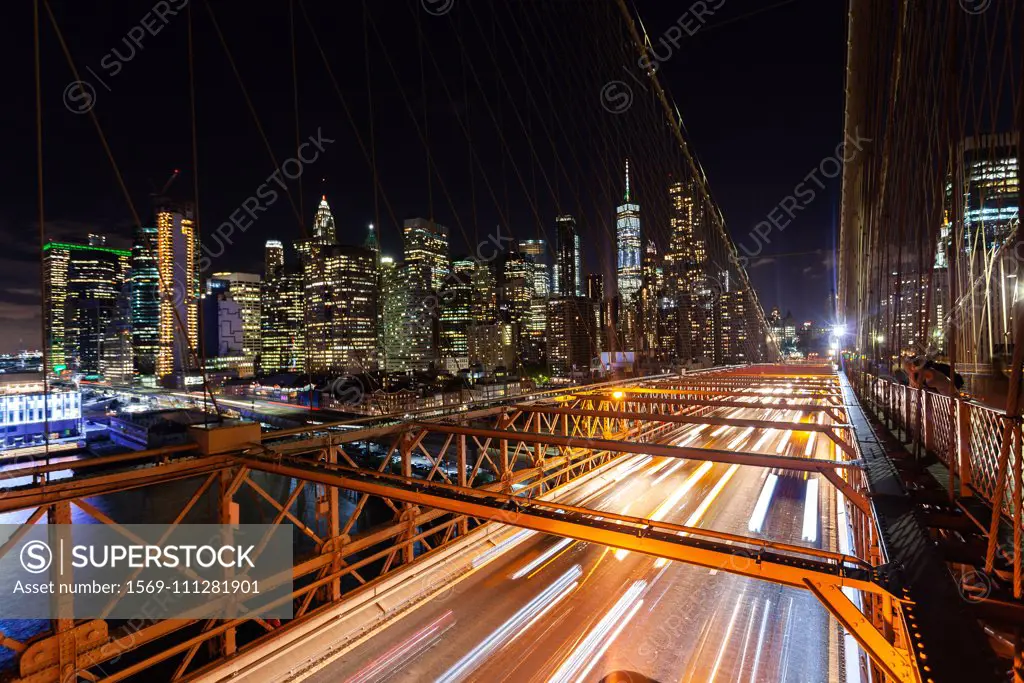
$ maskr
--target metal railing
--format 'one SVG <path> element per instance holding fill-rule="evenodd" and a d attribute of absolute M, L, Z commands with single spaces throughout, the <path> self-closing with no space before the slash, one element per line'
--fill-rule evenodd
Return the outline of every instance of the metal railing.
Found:
<path fill-rule="evenodd" d="M 1013 428 L 1017 421 L 990 407 L 959 397 L 954 398 L 865 373 L 852 371 L 853 383 L 862 399 L 891 430 L 918 455 L 930 454 L 944 464 L 950 472 L 950 490 L 959 485 L 959 495 L 977 495 L 993 507 L 998 507 L 1007 520 L 1012 520 L 1015 489 L 1021 448 L 1020 439 L 1013 439 L 1007 450 L 1003 479 L 1000 484 L 999 461 L 1008 424 Z"/>

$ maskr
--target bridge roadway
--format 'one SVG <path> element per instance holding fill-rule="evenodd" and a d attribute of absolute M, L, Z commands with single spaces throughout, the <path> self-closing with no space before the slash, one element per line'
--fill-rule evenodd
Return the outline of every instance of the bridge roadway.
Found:
<path fill-rule="evenodd" d="M 810 592 L 596 545 L 523 530 L 514 535 L 518 542 L 449 589 L 323 663 L 291 679 L 323 683 L 341 681 L 485 680 L 489 681 L 598 680 L 615 670 L 638 672 L 656 681 L 840 681 L 841 629 Z M 835 490 L 816 475 L 792 474 L 776 479 L 768 469 L 633 455 L 613 469 L 606 484 L 597 490 L 568 494 L 562 502 L 746 535 L 758 535 L 748 528 L 762 508 L 765 512 L 762 533 L 770 539 L 838 551 L 835 518 Z M 719 426 L 688 425 L 674 443 L 804 456 L 809 434 Z M 733 407 L 712 413 L 719 416 L 794 419 L 795 412 Z M 811 447 L 814 457 L 835 458 L 833 444 L 819 437 Z M 769 480 L 776 481 L 769 506 L 757 505 Z M 317 656 L 300 650 L 286 665 Z M 271 680 L 286 680 L 267 670 Z M 806 509 L 809 487 L 812 509 Z"/>

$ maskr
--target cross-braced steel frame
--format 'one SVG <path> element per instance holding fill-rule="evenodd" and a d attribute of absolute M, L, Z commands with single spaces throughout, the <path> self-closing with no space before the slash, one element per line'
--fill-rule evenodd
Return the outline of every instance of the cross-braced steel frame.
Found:
<path fill-rule="evenodd" d="M 72 506 L 126 534 L 121 522 L 106 515 L 88 498 L 188 479 L 197 485 L 171 523 L 182 524 L 202 500 L 212 500 L 220 523 L 237 522 L 246 496 L 272 511 L 272 524 L 292 524 L 315 550 L 297 560 L 290 574 L 277 579 L 294 581 L 294 619 L 280 627 L 260 619 L 193 620 L 187 618 L 138 623 L 127 629 L 100 619 L 78 622 L 69 618 L 56 621 L 50 634 L 24 644 L 4 635 L 0 644 L 18 653 L 18 680 L 40 682 L 74 679 L 120 681 L 159 666 L 170 667 L 174 681 L 211 670 L 231 655 L 264 647 L 288 629 L 389 578 L 489 523 L 513 525 L 717 569 L 808 590 L 856 637 L 878 668 L 896 681 L 916 680 L 916 661 L 904 619 L 912 608 L 897 596 L 879 551 L 868 499 L 834 375 L 818 369 L 750 368 L 596 388 L 583 387 L 531 401 L 431 420 L 376 426 L 344 433 L 265 435 L 259 444 L 241 444 L 232 452 L 207 456 L 182 448 L 87 460 L 72 477 L 52 482 L 47 477 L 65 464 L 19 469 L 35 483 L 3 492 L 0 511 L 30 510 L 23 529 L 40 521 L 69 521 Z M 539 497 L 594 470 L 637 454 L 821 473 L 849 499 L 856 556 L 565 505 Z M 670 445 L 672 435 L 691 423 L 820 433 L 835 444 L 835 459 L 827 460 Z M 725 407 L 799 411 L 809 422 L 721 417 L 710 413 Z M 378 466 L 369 467 L 352 446 L 372 440 L 387 447 Z M 294 480 L 287 496 L 275 496 L 254 474 Z M 316 497 L 316 518 L 305 517 L 296 502 L 305 493 Z M 370 505 L 386 510 L 389 521 L 366 526 Z M 865 607 L 863 612 L 843 594 L 843 587 L 859 590 Z M 339 495 L 354 495 L 355 506 L 343 516 Z M 13 545 L 13 538 L 0 548 L 0 556 Z"/>

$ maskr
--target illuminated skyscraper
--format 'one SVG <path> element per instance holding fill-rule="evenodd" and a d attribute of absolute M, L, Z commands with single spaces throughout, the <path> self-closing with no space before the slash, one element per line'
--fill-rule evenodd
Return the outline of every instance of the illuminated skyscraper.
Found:
<path fill-rule="evenodd" d="M 716 298 L 715 325 L 716 329 L 715 364 L 728 364 L 750 362 L 763 362 L 765 358 L 765 345 L 760 333 L 760 321 L 755 308 L 754 299 L 749 289 L 728 288 Z"/>
<path fill-rule="evenodd" d="M 552 375 L 564 377 L 574 376 L 581 377 L 588 377 L 590 372 L 590 364 L 596 353 L 595 341 L 597 337 L 593 302 L 583 296 L 552 297 L 548 303 L 547 359 Z"/>
<path fill-rule="evenodd" d="M 410 265 L 415 264 L 422 264 L 426 266 L 430 277 L 427 287 L 435 292 L 439 292 L 449 271 L 448 242 L 448 231 L 445 227 L 422 218 L 405 220 L 403 230 L 403 240 L 405 255 L 405 262 Z"/>
<path fill-rule="evenodd" d="M 242 306 L 229 295 L 231 283 L 224 279 L 207 279 L 205 290 L 201 298 L 201 303 L 203 322 L 203 336 L 202 345 L 204 356 L 208 358 L 239 357 L 243 355 L 244 339 Z"/>
<path fill-rule="evenodd" d="M 461 267 L 459 272 L 453 272 L 447 277 L 441 293 L 440 329 L 442 365 L 448 372 L 455 373 L 469 365 L 468 341 L 468 329 L 471 323 L 472 299 L 473 294 L 471 276 Z"/>
<path fill-rule="evenodd" d="M 403 240 L 405 255 L 403 276 L 406 288 L 408 311 L 406 315 L 410 369 L 425 371 L 438 368 L 440 361 L 440 348 L 439 295 L 449 273 L 448 234 L 445 227 L 423 218 L 405 220 L 403 228 Z"/>
<path fill-rule="evenodd" d="M 368 226 L 368 231 L 363 245 L 375 253 L 379 254 L 380 248 L 376 228 L 371 222 Z"/>
<path fill-rule="evenodd" d="M 153 226 L 140 226 L 136 229 L 131 252 L 130 317 L 132 342 L 133 368 L 136 381 L 148 384 L 155 381 L 157 356 L 159 350 L 160 292 L 159 272 L 157 265 L 157 228 Z"/>
<path fill-rule="evenodd" d="M 626 164 L 624 202 L 616 209 L 617 265 L 617 280 L 618 318 L 620 334 L 623 350 L 635 350 L 638 344 L 638 293 L 642 285 L 642 275 L 640 206 L 633 202 L 631 193 L 629 159 Z"/>
<path fill-rule="evenodd" d="M 516 252 L 506 254 L 504 261 L 500 303 L 503 319 L 512 325 L 517 355 L 521 357 L 527 354 L 527 348 L 530 335 L 530 325 L 531 305 L 534 289 L 534 279 L 533 262 L 528 257 Z"/>
<path fill-rule="evenodd" d="M 336 230 L 334 217 L 325 196 L 323 196 L 319 204 L 313 222 L 313 237 L 325 244 L 333 244 L 336 240 Z"/>
<path fill-rule="evenodd" d="M 157 264 L 160 280 L 160 306 L 156 376 L 161 382 L 177 384 L 192 364 L 192 356 L 198 346 L 198 330 L 200 283 L 198 263 L 199 244 L 191 206 L 176 208 L 166 206 L 157 209 Z"/>
<path fill-rule="evenodd" d="M 642 284 L 642 276 L 640 206 L 632 201 L 629 164 L 627 158 L 626 167 L 624 201 L 616 210 L 616 228 L 618 255 L 617 264 L 618 293 L 624 306 L 632 304 Z"/>
<path fill-rule="evenodd" d="M 117 303 L 129 272 L 130 252 L 108 247 L 103 237 L 90 235 L 87 245 L 50 241 L 43 247 L 44 301 L 46 340 L 50 370 L 59 371 L 67 369 L 88 375 L 101 373 L 102 342 L 108 326 L 118 313 Z"/>
<path fill-rule="evenodd" d="M 114 312 L 104 331 L 101 343 L 101 353 L 99 361 L 99 371 L 105 380 L 116 386 L 130 386 L 134 380 L 134 371 L 132 349 L 132 334 L 130 313 L 131 307 L 131 284 L 127 281 L 121 288 L 116 298 Z"/>
<path fill-rule="evenodd" d="M 575 268 L 574 287 L 576 296 L 583 296 L 583 279 L 584 275 L 581 245 L 581 237 L 577 229 L 574 239 L 574 258 Z"/>
<path fill-rule="evenodd" d="M 663 354 L 660 347 L 659 326 L 659 308 L 660 298 L 664 289 L 664 273 L 661 260 L 654 242 L 649 240 L 645 248 L 643 264 L 643 283 L 638 295 L 639 327 L 638 331 L 640 342 L 638 349 L 651 358 L 664 355 L 669 360 L 672 354 Z"/>
<path fill-rule="evenodd" d="M 672 315 L 662 317 L 673 328 L 662 335 L 664 342 L 674 336 L 675 356 L 686 359 L 699 358 L 713 359 L 715 351 L 713 310 L 714 296 L 707 274 L 707 250 L 703 232 L 706 213 L 698 184 L 693 178 L 670 184 L 669 191 L 671 211 L 670 218 L 670 245 L 665 257 L 666 296 Z"/>
<path fill-rule="evenodd" d="M 519 252 L 525 256 L 529 257 L 533 263 L 534 277 L 533 287 L 535 296 L 544 298 L 551 295 L 551 286 L 548 267 L 548 259 L 547 246 L 545 240 L 537 239 L 535 240 L 524 240 L 519 242 Z"/>
<path fill-rule="evenodd" d="M 476 264 L 471 277 L 473 290 L 472 319 L 475 324 L 487 324 L 496 322 L 498 315 L 497 287 L 496 278 L 490 264 L 481 262 Z"/>
<path fill-rule="evenodd" d="M 575 217 L 566 214 L 555 217 L 556 227 L 556 246 L 554 271 L 553 294 L 559 296 L 573 296 L 581 294 L 582 284 L 582 260 L 580 252 L 580 242 Z"/>
<path fill-rule="evenodd" d="M 313 373 L 343 372 L 348 373 L 364 372 L 375 369 L 377 361 L 377 253 L 367 248 L 344 245 L 332 245 L 325 248 L 306 270 L 308 274 L 304 283 L 306 300 L 306 343 L 307 371 Z"/>
<path fill-rule="evenodd" d="M 386 372 L 407 372 L 412 369 L 409 349 L 410 339 L 409 299 L 406 284 L 404 264 L 386 256 L 380 258 L 380 296 L 379 347 L 381 351 L 381 369 Z"/>
<path fill-rule="evenodd" d="M 334 217 L 325 196 L 322 197 L 314 217 L 313 226 L 313 234 L 307 238 L 295 242 L 295 246 L 300 262 L 304 267 L 309 262 L 318 258 L 322 249 L 336 243 L 336 233 Z"/>
<path fill-rule="evenodd" d="M 270 281 L 283 274 L 284 264 L 284 248 L 282 242 L 278 240 L 268 240 L 265 245 L 265 265 L 264 280 Z"/>
<path fill-rule="evenodd" d="M 260 367 L 263 372 L 301 372 L 305 369 L 304 290 L 302 276 L 283 272 L 276 277 L 263 283 L 260 315 L 261 323 L 261 342 Z"/>
<path fill-rule="evenodd" d="M 259 275 L 248 273 L 227 272 L 214 274 L 213 279 L 226 282 L 227 286 L 224 293 L 228 300 L 232 301 L 238 305 L 241 317 L 243 343 L 241 353 L 248 364 L 255 364 L 256 358 L 260 353 L 261 347 L 261 279 Z"/>

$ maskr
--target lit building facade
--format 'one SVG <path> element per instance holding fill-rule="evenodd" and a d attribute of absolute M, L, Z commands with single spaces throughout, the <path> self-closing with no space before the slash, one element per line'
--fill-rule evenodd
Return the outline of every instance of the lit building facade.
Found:
<path fill-rule="evenodd" d="M 244 325 L 241 305 L 230 296 L 230 283 L 223 279 L 212 279 L 207 281 L 206 289 L 201 298 L 201 305 L 203 317 L 203 353 L 206 358 L 242 356 L 244 344 Z"/>
<path fill-rule="evenodd" d="M 90 234 L 88 244 L 49 242 L 43 246 L 44 306 L 49 369 L 58 372 L 66 370 L 95 376 L 101 372 L 102 345 L 108 327 L 118 315 L 118 302 L 129 276 L 131 252 L 108 247 L 103 237 Z"/>
<path fill-rule="evenodd" d="M 176 383 L 172 376 L 182 377 L 189 368 L 193 353 L 198 347 L 198 334 L 200 283 L 198 263 L 199 243 L 195 228 L 192 207 L 186 206 L 177 209 L 161 208 L 156 212 L 157 232 L 157 265 L 160 281 L 160 304 L 156 374 L 158 380 L 167 383 Z"/>
<path fill-rule="evenodd" d="M 507 369 L 513 366 L 515 359 L 515 350 L 513 340 L 512 324 L 494 321 L 489 323 L 473 323 L 467 330 L 469 360 L 471 365 L 480 365 L 485 372 L 493 372 L 499 368 Z"/>
<path fill-rule="evenodd" d="M 304 285 L 306 305 L 306 341 L 305 348 L 308 372 L 317 373 L 341 372 L 354 373 L 377 369 L 377 254 L 369 248 L 344 245 L 331 245 L 324 248 L 311 262 Z"/>
<path fill-rule="evenodd" d="M 263 283 L 262 292 L 260 369 L 264 372 L 301 372 L 305 371 L 304 290 L 302 277 L 295 274 L 284 273 Z"/>
<path fill-rule="evenodd" d="M 282 242 L 278 240 L 268 240 L 265 244 L 265 264 L 264 277 L 266 281 L 270 281 L 282 275 L 284 271 L 284 247 Z"/>
<path fill-rule="evenodd" d="M 649 240 L 644 251 L 642 288 L 638 291 L 636 306 L 638 313 L 638 323 L 636 331 L 637 340 L 635 348 L 648 357 L 660 357 L 667 354 L 661 349 L 659 332 L 660 318 L 659 314 L 661 297 L 664 287 L 664 271 L 659 253 L 653 241 Z"/>
<path fill-rule="evenodd" d="M 549 261 L 546 241 L 542 239 L 519 241 L 519 252 L 530 259 L 533 265 L 534 275 L 533 287 L 535 297 L 548 297 L 551 293 L 551 282 L 549 272 Z"/>
<path fill-rule="evenodd" d="M 380 313 L 379 330 L 380 368 L 386 372 L 407 372 L 412 369 L 410 354 L 410 312 L 404 264 L 386 256 L 380 258 Z"/>
<path fill-rule="evenodd" d="M 718 365 L 751 362 L 758 362 L 763 359 L 758 357 L 757 348 L 765 346 L 758 343 L 758 322 L 753 298 L 747 289 L 728 289 L 717 296 L 715 315 L 716 334 L 714 362 Z"/>
<path fill-rule="evenodd" d="M 473 293 L 471 275 L 461 266 L 459 271 L 453 271 L 447 278 L 441 292 L 440 333 L 442 364 L 443 368 L 453 374 L 469 366 L 469 352 L 468 329 L 472 321 L 472 303 Z"/>
<path fill-rule="evenodd" d="M 552 294 L 556 296 L 574 296 L 582 294 L 581 290 L 582 276 L 582 258 L 580 252 L 580 242 L 576 220 L 573 216 L 566 214 L 555 217 L 556 229 L 556 248 L 555 253 L 554 276 L 552 287 Z"/>
<path fill-rule="evenodd" d="M 632 200 L 630 181 L 629 160 L 626 160 L 626 169 L 624 201 L 616 210 L 617 268 L 618 293 L 623 306 L 628 306 L 633 303 L 642 284 L 642 259 L 641 255 L 642 245 L 640 214 L 640 206 Z"/>
<path fill-rule="evenodd" d="M 595 342 L 597 335 L 593 302 L 584 297 L 570 296 L 572 297 L 552 297 L 548 303 L 547 357 L 552 374 L 563 377 L 589 375 L 591 362 L 596 354 Z"/>
<path fill-rule="evenodd" d="M 226 297 L 238 305 L 241 314 L 243 343 L 241 354 L 245 357 L 249 364 L 254 364 L 261 350 L 261 325 L 262 281 L 259 274 L 234 272 L 214 273 L 213 278 L 227 283 Z"/>
<path fill-rule="evenodd" d="M 334 217 L 325 196 L 322 197 L 314 216 L 312 235 L 295 243 L 295 248 L 301 264 L 305 268 L 307 264 L 318 259 L 323 249 L 336 243 L 336 230 Z"/>
<path fill-rule="evenodd" d="M 495 274 L 489 263 L 476 263 L 471 278 L 473 291 L 472 316 L 474 324 L 489 324 L 497 321 L 498 309 L 497 284 Z"/>
<path fill-rule="evenodd" d="M 504 320 L 512 324 L 516 340 L 517 354 L 521 355 L 525 353 L 526 345 L 529 335 L 531 305 L 534 289 L 533 262 L 519 253 L 508 253 L 504 260 L 500 304 Z"/>
<path fill-rule="evenodd" d="M 677 357 L 685 359 L 714 359 L 714 296 L 707 277 L 707 251 L 703 231 L 705 211 L 698 184 L 694 179 L 672 183 L 669 188 L 670 206 L 670 243 L 664 259 L 665 295 L 660 307 L 669 315 L 663 318 L 669 327 L 661 333 L 662 343 Z"/>
<path fill-rule="evenodd" d="M 448 231 L 446 227 L 422 218 L 415 218 L 404 221 L 403 232 L 404 257 L 407 264 L 420 264 L 425 265 L 429 274 L 429 289 L 437 292 L 441 290 L 449 272 Z"/>
<path fill-rule="evenodd" d="M 0 451 L 44 446 L 48 434 L 57 436 L 48 440 L 51 448 L 64 444 L 73 449 L 79 439 L 84 440 L 85 434 L 82 416 L 81 394 L 76 385 L 70 383 L 52 382 L 46 387 L 40 375 L 18 375 L 0 377 Z"/>
<path fill-rule="evenodd" d="M 122 287 L 115 300 L 115 310 L 113 316 L 104 329 L 101 345 L 101 353 L 99 361 L 99 369 L 104 381 L 116 386 L 129 386 L 133 384 L 135 375 L 133 362 L 131 316 L 131 284 L 127 281 Z"/>
<path fill-rule="evenodd" d="M 407 297 L 406 328 L 410 370 L 429 371 L 439 368 L 440 363 L 440 293 L 449 274 L 448 233 L 446 228 L 432 221 L 421 218 L 405 220 L 403 227 L 404 265 L 404 275 Z"/>
<path fill-rule="evenodd" d="M 136 382 L 149 384 L 155 382 L 157 357 L 159 352 L 161 296 L 157 252 L 158 229 L 154 226 L 140 226 L 136 229 L 131 251 L 130 322 L 132 345 L 133 370 Z"/>

